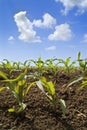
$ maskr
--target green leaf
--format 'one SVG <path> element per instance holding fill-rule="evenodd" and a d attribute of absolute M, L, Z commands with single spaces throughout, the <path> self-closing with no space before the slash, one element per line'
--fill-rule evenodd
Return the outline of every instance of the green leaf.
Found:
<path fill-rule="evenodd" d="M 27 94 L 31 87 L 35 85 L 36 83 L 37 82 L 32 82 L 30 85 L 29 84 L 25 93 L 26 94 Z"/>
<path fill-rule="evenodd" d="M 22 102 L 24 94 L 25 81 L 24 80 L 22 84 L 22 80 L 21 83 L 19 86 L 19 92 L 18 93 L 19 101 Z M 20 82 L 20 81 L 19 80 L 19 82 Z"/>
<path fill-rule="evenodd" d="M 48 82 L 47 83 L 46 78 L 42 78 L 42 80 L 37 81 L 36 84 L 41 91 L 52 101 L 53 99 L 54 93 L 55 95 L 55 90 L 54 86 L 52 82 Z"/>
<path fill-rule="evenodd" d="M 41 81 L 39 80 L 40 81 L 36 81 L 36 84 L 43 93 L 45 93 L 45 91 Z"/>
<path fill-rule="evenodd" d="M 64 116 L 66 113 L 66 105 L 64 100 L 62 99 L 60 99 L 60 105 Z"/>
<path fill-rule="evenodd" d="M 4 90 L 5 89 L 7 88 L 5 87 L 0 87 L 0 92 Z"/>
<path fill-rule="evenodd" d="M 47 81 L 45 77 L 43 77 L 42 76 L 41 81 L 44 86 L 45 87 L 41 86 L 40 85 L 41 89 L 44 89 L 44 91 L 47 90 L 48 94 L 52 95 L 51 96 L 55 95 L 55 88 L 53 83 L 51 82 L 53 81 L 47 82 Z"/>
<path fill-rule="evenodd" d="M 4 79 L 8 79 L 7 75 L 3 72 L 0 71 L 0 77 L 2 77 Z"/>
<path fill-rule="evenodd" d="M 82 84 L 83 85 L 87 85 L 87 81 L 83 81 Z"/>
<path fill-rule="evenodd" d="M 21 80 L 23 81 L 18 81 L 17 85 L 15 85 L 13 91 L 14 95 L 18 101 L 18 102 L 22 102 L 24 94 L 24 89 L 26 81 L 27 80 Z"/>
<path fill-rule="evenodd" d="M 39 80 L 40 81 L 36 81 L 36 84 L 41 91 L 52 101 L 52 99 L 53 99 L 51 95 L 48 94 L 48 90 L 46 93 L 47 88 L 46 90 L 44 86 L 43 87 L 43 82 Z"/>
<path fill-rule="evenodd" d="M 6 65 L 6 68 L 10 69 L 11 67 L 11 65 L 9 61 Z"/>
<path fill-rule="evenodd" d="M 26 107 L 26 104 L 22 103 L 21 103 L 19 108 L 17 112 L 18 113 L 22 112 Z"/>
<path fill-rule="evenodd" d="M 81 61 L 79 61 L 79 63 L 80 67 L 84 68 L 85 66 L 85 62 Z"/>
<path fill-rule="evenodd" d="M 80 90 L 84 88 L 85 87 L 87 87 L 87 83 L 86 85 L 81 85 L 79 89 L 77 90 Z"/>
<path fill-rule="evenodd" d="M 74 60 L 70 65 L 69 67 L 72 67 L 76 62 Z"/>
<path fill-rule="evenodd" d="M 68 65 L 70 61 L 71 57 L 68 57 L 65 62 L 66 65 Z"/>
<path fill-rule="evenodd" d="M 59 63 L 61 63 L 65 64 L 63 59 L 58 59 Z"/>
<path fill-rule="evenodd" d="M 67 86 L 67 88 L 76 83 L 84 79 L 82 78 L 84 77 L 79 77 L 75 79 L 72 79 L 74 80 L 70 82 Z"/>
<path fill-rule="evenodd" d="M 24 80 L 18 81 L 18 85 L 20 86 L 25 85 L 26 81 L 27 80 L 22 79 Z"/>
<path fill-rule="evenodd" d="M 80 60 L 81 54 L 81 52 L 79 52 L 78 55 L 78 60 Z"/>
<path fill-rule="evenodd" d="M 13 79 L 7 79 L 1 82 L 16 82 L 24 79 L 25 74 L 27 73 L 27 69 L 26 68 L 25 72 L 20 74 L 17 78 Z"/>
<path fill-rule="evenodd" d="M 83 81 L 79 89 L 84 89 L 82 88 L 87 87 L 87 80 L 85 81 Z"/>
<path fill-rule="evenodd" d="M 8 112 L 12 113 L 16 111 L 15 110 L 14 108 L 10 108 L 9 110 L 8 108 Z"/>
<path fill-rule="evenodd" d="M 48 93 L 52 95 L 53 97 L 55 94 L 55 89 L 54 85 L 51 81 L 47 83 L 48 85 Z"/>

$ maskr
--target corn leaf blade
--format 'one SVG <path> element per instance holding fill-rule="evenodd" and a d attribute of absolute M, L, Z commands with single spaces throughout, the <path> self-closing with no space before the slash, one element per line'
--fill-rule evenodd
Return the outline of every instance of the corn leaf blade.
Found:
<path fill-rule="evenodd" d="M 1 77 L 6 80 L 8 79 L 7 75 L 3 72 L 0 71 L 0 77 Z"/>
<path fill-rule="evenodd" d="M 62 99 L 60 99 L 60 106 L 62 110 L 64 116 L 66 113 L 66 105 L 64 100 Z"/>

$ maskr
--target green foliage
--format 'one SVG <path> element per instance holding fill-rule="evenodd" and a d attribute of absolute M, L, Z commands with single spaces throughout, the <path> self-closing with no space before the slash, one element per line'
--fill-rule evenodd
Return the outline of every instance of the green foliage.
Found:
<path fill-rule="evenodd" d="M 3 72 L 1 70 L 0 72 L 0 77 L 2 77 L 4 79 L 8 79 L 7 75 Z"/>
<path fill-rule="evenodd" d="M 64 116 L 66 113 L 66 105 L 64 100 L 62 99 L 58 100 L 60 101 L 60 106 L 62 110 Z"/>
<path fill-rule="evenodd" d="M 44 71 L 44 66 L 45 64 L 41 57 L 39 57 L 37 61 L 33 60 L 34 59 L 30 60 L 33 64 L 34 63 L 35 66 L 38 70 L 38 77 L 39 79 L 42 75 Z"/>
<path fill-rule="evenodd" d="M 46 78 L 44 77 L 42 78 L 40 78 L 42 79 L 36 82 L 36 83 L 38 86 L 42 91 L 43 92 L 45 93 L 50 100 L 53 100 L 55 93 L 55 89 L 53 84 L 50 80 L 50 82 L 47 82 Z M 41 86 L 43 85 L 44 87 Z M 40 85 L 41 83 L 42 85 Z M 42 90 L 42 88 L 43 88 L 43 89 Z"/>
<path fill-rule="evenodd" d="M 13 62 L 13 68 L 18 70 L 22 69 L 21 68 L 22 63 L 20 62 Z"/>
<path fill-rule="evenodd" d="M 47 59 L 45 62 L 46 66 L 47 64 L 48 70 L 49 68 L 51 72 L 54 73 L 55 73 L 57 68 L 57 64 L 54 64 L 55 61 L 57 61 L 57 58 L 50 58 L 52 59 Z"/>
<path fill-rule="evenodd" d="M 4 72 L 0 71 L 0 82 L 2 83 L 6 83 L 6 86 L 0 86 L 0 92 L 6 89 L 8 89 L 13 95 L 16 99 L 18 103 L 19 107 L 17 109 L 16 107 L 10 108 L 7 110 L 10 112 L 14 112 L 19 113 L 23 111 L 26 108 L 26 104 L 24 102 L 24 97 L 29 91 L 31 87 L 37 85 L 40 90 L 42 91 L 50 103 L 52 103 L 53 109 L 56 110 L 56 107 L 59 102 L 63 115 L 67 114 L 66 113 L 66 105 L 64 100 L 58 98 L 55 89 L 55 87 L 52 81 L 47 81 L 47 79 L 44 77 L 42 77 L 44 72 L 46 72 L 47 69 L 53 73 L 51 74 L 55 74 L 57 71 L 59 63 L 64 65 L 63 69 L 64 68 L 68 74 L 69 76 L 72 68 L 73 70 L 73 66 L 76 62 L 75 61 L 71 62 L 71 57 L 68 57 L 66 60 L 53 58 L 52 59 L 48 59 L 44 62 L 40 56 L 36 61 L 32 59 L 33 60 L 27 60 L 23 63 L 19 62 L 14 62 L 12 63 L 6 59 L 3 60 L 0 65 L 0 69 L 4 68 L 2 69 L 10 70 L 8 74 L 7 74 Z M 87 78 L 86 74 L 87 66 L 87 59 L 81 59 L 81 54 L 79 51 L 78 55 L 78 59 L 77 60 L 79 64 L 80 68 L 83 72 L 83 74 L 74 79 L 70 82 L 68 84 L 66 88 L 66 90 L 72 85 L 76 83 L 81 82 L 79 89 L 84 89 L 82 88 L 87 87 Z M 21 73 L 15 78 L 13 80 L 13 78 L 9 76 L 13 70 L 17 71 L 22 70 Z M 33 69 L 35 69 L 35 71 L 28 73 L 29 68 L 31 63 L 34 63 Z M 33 79 L 31 80 L 30 81 L 28 85 L 27 83 L 27 79 Z M 49 79 L 50 75 L 49 75 L 48 79 Z M 24 72 L 22 72 L 23 71 L 24 69 Z"/>
<path fill-rule="evenodd" d="M 30 62 L 31 64 L 30 60 L 27 60 L 22 64 L 25 69 L 26 67 L 29 68 L 30 66 Z"/>
<path fill-rule="evenodd" d="M 85 78 L 84 79 L 81 84 L 79 89 L 81 90 L 82 89 L 85 87 L 87 87 L 87 77 Z"/>
<path fill-rule="evenodd" d="M 12 65 L 11 67 L 11 62 L 9 60 L 5 59 L 4 59 L 2 63 L 3 68 L 7 69 L 11 69 Z"/>
<path fill-rule="evenodd" d="M 81 59 L 81 52 L 79 52 L 78 55 L 78 59 L 77 60 L 79 63 L 79 65 L 83 72 L 85 73 L 85 72 L 87 68 L 87 59 Z"/>
<path fill-rule="evenodd" d="M 78 77 L 74 79 L 69 83 L 68 84 L 66 88 L 67 89 L 72 85 L 79 82 L 80 81 L 81 81 L 85 78 L 82 76 L 80 77 Z"/>
<path fill-rule="evenodd" d="M 81 76 L 79 77 L 78 77 L 74 79 L 67 85 L 66 90 L 72 85 L 81 81 L 80 88 L 79 86 L 78 90 L 84 89 L 82 88 L 87 87 L 87 77 Z"/>
<path fill-rule="evenodd" d="M 81 60 L 81 52 L 79 52 L 78 55 L 78 60 L 77 60 L 79 63 L 79 65 L 83 72 L 82 76 L 80 76 L 72 80 L 67 86 L 67 88 L 74 84 L 79 82 L 80 81 L 81 81 L 81 85 L 80 85 L 79 89 L 81 89 L 85 87 L 87 87 L 87 76 L 85 75 L 87 67 L 87 59 L 83 60 L 82 58 Z"/>
<path fill-rule="evenodd" d="M 42 79 L 36 82 L 37 85 L 41 91 L 45 94 L 48 99 L 53 105 L 54 110 L 56 110 L 56 106 L 59 100 L 61 108 L 64 115 L 66 114 L 66 108 L 65 101 L 61 99 L 58 99 L 56 95 L 54 84 L 53 85 L 52 81 L 47 82 L 46 78 L 43 77 Z"/>
<path fill-rule="evenodd" d="M 5 87 L 0 87 L 0 91 L 5 90 L 3 89 L 7 89 L 10 90 L 16 99 L 19 105 L 19 106 L 18 110 L 17 108 L 11 108 L 7 111 L 12 112 L 21 112 L 25 109 L 26 105 L 26 104 L 23 103 L 23 98 L 25 94 L 26 83 L 26 79 L 24 79 L 25 74 L 27 73 L 27 69 L 26 68 L 25 72 L 20 74 L 17 78 L 13 79 L 8 79 L 5 73 L 0 73 L 0 77 L 1 76 L 5 79 L 0 82 L 8 83 L 9 84 Z"/>
<path fill-rule="evenodd" d="M 70 63 L 71 56 L 70 58 L 69 56 L 66 60 L 60 59 L 58 59 L 58 63 L 61 63 L 65 65 L 66 70 L 69 76 L 70 74 L 70 70 L 76 62 L 74 61 Z"/>

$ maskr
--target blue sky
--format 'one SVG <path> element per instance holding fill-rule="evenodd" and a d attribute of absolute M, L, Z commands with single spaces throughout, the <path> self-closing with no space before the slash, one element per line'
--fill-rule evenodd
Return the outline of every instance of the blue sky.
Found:
<path fill-rule="evenodd" d="M 42 57 L 44 61 L 44 59 L 52 58 L 54 57 L 61 58 L 65 59 L 70 56 L 72 57 L 72 60 L 75 60 L 79 51 L 82 53 L 82 58 L 87 58 L 87 0 L 80 0 L 80 2 L 77 1 L 79 0 L 25 0 L 0 0 L 0 61 L 4 59 L 7 59 L 11 61 L 24 61 L 28 59 L 37 59 L 38 57 Z"/>

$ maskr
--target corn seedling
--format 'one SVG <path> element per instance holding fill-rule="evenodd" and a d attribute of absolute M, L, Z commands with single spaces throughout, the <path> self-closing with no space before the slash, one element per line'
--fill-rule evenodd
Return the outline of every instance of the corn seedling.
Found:
<path fill-rule="evenodd" d="M 22 64 L 21 62 L 13 62 L 13 65 L 15 69 L 19 71 L 22 67 L 21 68 Z"/>
<path fill-rule="evenodd" d="M 7 89 L 12 92 L 12 93 L 16 99 L 19 105 L 19 106 L 18 110 L 17 108 L 11 108 L 7 110 L 10 112 L 17 112 L 17 113 L 21 112 L 25 109 L 26 105 L 27 104 L 23 103 L 23 98 L 25 95 L 26 81 L 26 79 L 24 79 L 25 74 L 27 73 L 27 69 L 26 68 L 25 72 L 20 74 L 17 78 L 13 79 L 8 79 L 8 78 L 5 73 L 1 72 L 0 71 L 0 76 L 3 77 L 4 80 L 0 81 L 3 82 L 7 83 L 9 84 L 5 87 L 0 87 L 0 91 L 5 90 L 3 89 Z"/>
<path fill-rule="evenodd" d="M 58 59 L 54 58 L 50 58 L 52 59 L 47 59 L 45 62 L 45 63 L 50 71 L 55 74 L 58 66 L 56 66 L 58 65 L 53 63 Z"/>
<path fill-rule="evenodd" d="M 30 60 L 27 60 L 23 63 L 22 64 L 25 69 L 26 67 L 29 68 L 30 66 L 30 62 L 31 64 Z"/>
<path fill-rule="evenodd" d="M 9 74 L 9 77 L 12 72 L 12 71 L 16 70 L 14 71 L 18 71 L 17 68 L 19 69 L 19 66 L 20 62 L 13 62 L 13 63 L 6 59 L 5 59 L 0 63 L 2 63 L 1 66 L 2 64 L 2 69 L 6 70 Z M 17 67 L 17 65 L 18 65 L 18 66 Z"/>
<path fill-rule="evenodd" d="M 78 59 L 77 60 L 79 63 L 80 68 L 81 68 L 83 72 L 84 74 L 87 68 L 87 59 L 81 59 L 81 53 L 79 51 L 78 55 Z"/>
<path fill-rule="evenodd" d="M 62 111 L 65 116 L 66 112 L 66 108 L 65 101 L 61 99 L 57 100 L 59 99 L 57 98 L 54 85 L 51 81 L 47 82 L 46 78 L 43 77 L 42 79 L 36 82 L 36 83 L 39 88 L 46 96 L 50 103 L 51 102 L 53 106 L 54 111 L 55 109 L 56 111 L 56 106 L 59 101 L 60 103 L 60 104 Z"/>
<path fill-rule="evenodd" d="M 79 65 L 83 72 L 83 75 L 78 77 L 74 79 L 68 84 L 66 88 L 67 88 L 74 84 L 79 82 L 80 80 L 82 82 L 79 89 L 81 89 L 87 86 L 87 79 L 85 74 L 87 67 L 87 59 L 83 60 L 82 58 L 81 60 L 81 53 L 79 51 L 78 56 L 78 60 L 77 60 L 79 63 Z"/>
<path fill-rule="evenodd" d="M 67 114 L 66 113 L 66 105 L 64 100 L 62 99 L 58 99 L 55 92 L 55 88 L 53 83 L 50 81 L 48 83 L 45 77 L 43 77 L 38 81 L 32 82 L 28 87 L 26 93 L 28 93 L 29 89 L 36 84 L 41 91 L 45 94 L 49 102 L 51 102 L 53 106 L 53 110 L 56 110 L 56 106 L 59 101 L 60 103 L 60 104 L 62 111 L 63 115 Z"/>
<path fill-rule="evenodd" d="M 72 85 L 81 81 L 81 83 L 78 89 L 79 90 L 83 89 L 83 88 L 87 87 L 87 77 L 80 76 L 82 77 L 79 77 L 75 79 L 74 79 L 67 85 L 66 89 L 67 89 Z"/>
<path fill-rule="evenodd" d="M 65 65 L 66 70 L 69 76 L 70 74 L 70 70 L 76 62 L 74 60 L 71 64 L 70 61 L 71 57 L 69 57 L 65 60 L 61 59 L 58 59 L 58 64 L 61 63 Z"/>
<path fill-rule="evenodd" d="M 41 57 L 39 57 L 37 61 L 36 61 L 32 59 L 31 62 L 33 62 L 35 66 L 38 70 L 38 75 L 37 73 L 39 79 L 42 75 L 44 71 L 44 64 L 45 64 Z"/>
<path fill-rule="evenodd" d="M 5 59 L 2 61 L 2 65 L 4 69 L 11 69 L 12 68 L 11 63 L 9 60 Z"/>
<path fill-rule="evenodd" d="M 85 78 L 84 79 L 81 84 L 79 89 L 83 89 L 83 88 L 87 87 L 87 77 Z"/>

